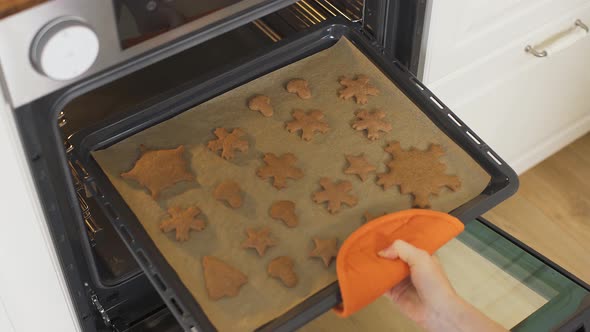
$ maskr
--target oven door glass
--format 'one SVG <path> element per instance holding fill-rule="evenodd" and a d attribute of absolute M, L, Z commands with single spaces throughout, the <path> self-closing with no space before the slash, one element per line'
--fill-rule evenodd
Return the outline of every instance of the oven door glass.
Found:
<path fill-rule="evenodd" d="M 487 226 L 487 220 L 476 220 L 467 224 L 464 232 L 437 251 L 436 255 L 458 294 L 489 317 L 508 329 L 521 332 L 546 331 L 559 326 L 590 301 L 590 296 L 588 291 L 542 261 L 536 258 Z M 344 331 L 369 331 L 378 330 L 423 331 L 393 308 L 388 299 L 382 298 L 348 319 L 341 319 L 332 313 L 328 313 L 308 324 L 301 331 L 333 330 Z"/>
<path fill-rule="evenodd" d="M 114 6 L 116 14 L 118 32 L 121 45 L 123 49 L 130 47 L 189 22 L 214 13 L 224 8 L 240 2 L 240 0 L 225 0 L 207 1 L 185 0 L 114 0 Z"/>

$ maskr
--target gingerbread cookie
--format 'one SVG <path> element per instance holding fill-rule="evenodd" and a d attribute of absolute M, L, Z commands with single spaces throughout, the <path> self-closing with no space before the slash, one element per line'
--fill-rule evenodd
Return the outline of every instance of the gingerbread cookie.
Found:
<path fill-rule="evenodd" d="M 241 189 L 237 183 L 231 180 L 226 180 L 219 184 L 215 189 L 213 193 L 214 198 L 221 201 L 225 201 L 230 206 L 233 208 L 238 208 L 242 206 L 243 202 Z"/>
<path fill-rule="evenodd" d="M 344 173 L 347 174 L 357 175 L 363 182 L 367 180 L 369 173 L 376 172 L 376 167 L 370 164 L 366 159 L 363 153 L 357 156 L 347 155 L 346 154 L 346 158 L 349 163 L 349 167 L 344 170 Z"/>
<path fill-rule="evenodd" d="M 322 112 L 318 110 L 312 110 L 306 113 L 303 111 L 298 109 L 293 111 L 292 115 L 294 120 L 286 123 L 286 129 L 292 133 L 300 131 L 302 132 L 301 138 L 306 141 L 310 141 L 313 137 L 316 132 L 324 134 L 328 132 L 330 128 L 326 121 L 323 120 L 324 116 Z"/>
<path fill-rule="evenodd" d="M 148 189 L 153 199 L 157 199 L 161 191 L 170 187 L 181 181 L 192 181 L 196 178 L 189 170 L 189 164 L 183 157 L 185 146 L 181 145 L 174 149 L 152 150 L 147 150 L 144 145 L 140 145 L 141 155 L 131 170 L 121 174 L 121 178 L 134 180 Z"/>
<path fill-rule="evenodd" d="M 247 228 L 246 232 L 248 237 L 242 244 L 242 248 L 246 249 L 251 248 L 255 248 L 259 256 L 263 257 L 268 247 L 277 246 L 278 242 L 270 237 L 270 229 L 267 227 L 263 227 L 257 230 L 253 228 Z"/>
<path fill-rule="evenodd" d="M 337 238 L 333 238 L 323 239 L 315 237 L 313 239 L 315 247 L 309 254 L 309 257 L 314 257 L 321 258 L 327 268 L 331 264 L 332 258 L 336 258 L 338 251 Z"/>
<path fill-rule="evenodd" d="M 246 283 L 248 279 L 247 276 L 237 269 L 231 266 L 219 259 L 212 256 L 204 256 L 202 260 L 202 264 L 204 272 L 204 279 L 209 298 L 212 300 L 218 300 L 225 296 L 230 297 L 234 297 L 238 295 L 241 287 Z"/>
<path fill-rule="evenodd" d="M 411 194 L 414 198 L 413 203 L 413 207 L 426 208 L 430 207 L 429 197 L 432 195 L 438 195 L 442 187 L 446 187 L 455 191 L 461 186 L 461 182 L 457 176 L 444 174 L 447 166 L 438 159 L 445 154 L 441 145 L 431 144 L 427 151 L 423 151 L 413 148 L 406 150 L 402 149 L 399 142 L 392 142 L 384 149 L 392 155 L 392 159 L 387 165 L 390 172 L 379 174 L 377 183 L 387 189 L 393 186 L 399 186 L 401 194 Z"/>
<path fill-rule="evenodd" d="M 272 277 L 280 279 L 286 287 L 290 288 L 295 287 L 298 282 L 298 278 L 294 270 L 294 262 L 292 258 L 285 256 L 279 256 L 271 261 L 268 265 L 267 270 L 268 274 Z"/>
<path fill-rule="evenodd" d="M 364 109 L 362 109 L 355 112 L 356 118 L 352 125 L 352 128 L 358 131 L 367 130 L 367 138 L 370 140 L 377 140 L 380 136 L 380 132 L 389 133 L 392 129 L 391 124 L 384 119 L 386 114 L 382 111 L 377 109 L 370 112 Z"/>
<path fill-rule="evenodd" d="M 287 227 L 292 228 L 296 227 L 298 224 L 298 218 L 295 212 L 295 203 L 291 201 L 278 201 L 274 203 L 270 207 L 269 213 L 272 218 L 277 220 L 281 220 Z"/>
<path fill-rule="evenodd" d="M 239 128 L 233 129 L 230 133 L 224 128 L 216 128 L 214 134 L 218 137 L 216 140 L 212 140 L 208 142 L 208 149 L 214 152 L 221 151 L 221 157 L 227 160 L 233 159 L 235 155 L 235 151 L 246 152 L 248 151 L 248 142 L 239 138 L 246 134 Z"/>
<path fill-rule="evenodd" d="M 311 91 L 309 87 L 308 81 L 303 79 L 294 79 L 290 81 L 289 81 L 286 86 L 286 90 L 290 93 L 295 93 L 302 99 L 308 99 L 312 97 Z"/>
<path fill-rule="evenodd" d="M 267 164 L 257 169 L 257 175 L 263 179 L 273 178 L 273 186 L 278 189 L 286 188 L 286 181 L 288 178 L 295 179 L 301 179 L 304 175 L 302 170 L 294 166 L 293 166 L 298 159 L 291 153 L 286 153 L 278 157 L 272 153 L 266 153 L 262 160 Z"/>
<path fill-rule="evenodd" d="M 352 184 L 348 181 L 341 181 L 337 183 L 333 182 L 328 178 L 320 178 L 320 184 L 324 189 L 313 194 L 313 201 L 320 204 L 327 202 L 327 208 L 330 213 L 333 214 L 337 213 L 340 209 L 343 203 L 351 207 L 355 206 L 358 202 L 357 198 L 349 193 L 352 189 Z"/>
<path fill-rule="evenodd" d="M 267 117 L 271 117 L 273 114 L 273 108 L 270 103 L 270 98 L 267 96 L 262 95 L 258 95 L 253 97 L 248 101 L 248 106 L 250 110 L 260 112 L 263 116 Z"/>
<path fill-rule="evenodd" d="M 367 104 L 368 100 L 368 96 L 377 96 L 380 91 L 375 87 L 369 83 L 369 78 L 364 75 L 357 75 L 357 78 L 353 80 L 346 77 L 340 78 L 339 83 L 345 87 L 339 91 L 339 97 L 342 99 L 347 100 L 353 97 L 355 98 L 357 104 Z"/>
<path fill-rule="evenodd" d="M 195 207 L 190 207 L 186 209 L 175 206 L 168 209 L 168 213 L 170 217 L 162 222 L 159 227 L 162 232 L 169 232 L 175 230 L 176 232 L 176 240 L 181 242 L 189 240 L 189 233 L 191 230 L 198 231 L 202 231 L 205 227 L 205 221 L 196 218 L 201 212 L 199 208 Z"/>

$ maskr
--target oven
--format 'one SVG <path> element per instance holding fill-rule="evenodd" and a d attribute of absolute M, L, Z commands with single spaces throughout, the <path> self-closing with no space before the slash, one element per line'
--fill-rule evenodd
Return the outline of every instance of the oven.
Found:
<path fill-rule="evenodd" d="M 235 0 L 200 2 L 188 0 L 136 0 L 90 1 L 57 0 L 40 3 L 0 20 L 0 52 L 3 92 L 15 121 L 50 236 L 58 258 L 75 318 L 82 330 L 144 331 L 211 330 L 216 328 L 201 310 L 177 292 L 168 272 L 158 268 L 157 257 L 141 246 L 141 236 L 126 225 L 126 211 L 110 201 L 97 173 L 80 152 L 93 144 L 106 146 L 127 136 L 125 125 L 146 129 L 249 81 L 326 48 L 324 44 L 343 37 L 349 38 L 406 82 L 404 88 L 442 114 L 448 130 L 471 142 L 462 148 L 483 156 L 480 162 L 489 168 L 492 180 L 470 207 L 455 209 L 467 227 L 452 248 L 443 247 L 447 258 L 462 252 L 474 271 L 490 271 L 483 274 L 465 272 L 469 267 L 449 259 L 451 280 L 461 284 L 467 297 L 485 283 L 505 297 L 502 301 L 490 295 L 474 295 L 470 300 L 492 311 L 490 316 L 517 331 L 539 331 L 551 326 L 566 331 L 580 331 L 588 301 L 589 286 L 478 215 L 511 195 L 517 188 L 517 178 L 509 167 L 415 78 L 419 68 L 423 31 L 428 5 L 425 0 L 303 0 L 299 1 Z M 338 284 L 331 284 L 282 315 L 259 326 L 258 330 L 293 330 L 299 328 L 314 330 L 313 320 L 339 303 Z M 526 304 L 510 313 L 497 310 L 507 302 Z M 276 60 L 297 53 L 296 60 Z M 241 79 L 237 72 L 246 72 L 247 79 Z M 187 93 L 204 97 L 186 98 Z"/>

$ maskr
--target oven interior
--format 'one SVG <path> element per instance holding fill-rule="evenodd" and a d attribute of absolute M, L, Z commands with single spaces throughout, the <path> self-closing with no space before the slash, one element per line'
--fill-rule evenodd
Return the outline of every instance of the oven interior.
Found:
<path fill-rule="evenodd" d="M 51 112 L 38 113 L 38 108 L 55 108 L 61 97 L 47 106 L 45 101 L 34 102 L 17 111 L 17 117 L 34 173 L 41 174 L 36 178 L 39 195 L 53 198 L 44 201 L 46 213 L 83 328 L 91 330 L 138 331 L 175 331 L 181 329 L 116 232 L 84 184 L 84 178 L 88 176 L 82 165 L 75 165 L 68 156 L 77 148 L 70 143 L 78 131 L 117 114 L 122 114 L 151 98 L 182 85 L 203 78 L 243 58 L 264 51 L 265 47 L 299 33 L 317 24 L 339 17 L 353 22 L 384 53 L 392 59 L 396 58 L 413 72 L 417 71 L 420 40 L 425 1 L 395 1 L 355 0 L 303 0 L 128 75 L 85 93 L 68 102 L 57 115 Z M 68 173 L 60 171 L 67 162 Z M 56 195 L 63 192 L 68 195 Z"/>

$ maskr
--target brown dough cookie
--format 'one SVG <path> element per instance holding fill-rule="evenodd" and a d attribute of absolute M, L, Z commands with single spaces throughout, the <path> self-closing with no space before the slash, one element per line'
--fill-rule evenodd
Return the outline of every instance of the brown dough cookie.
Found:
<path fill-rule="evenodd" d="M 243 202 L 241 189 L 237 183 L 231 180 L 226 180 L 219 184 L 215 189 L 213 193 L 214 198 L 218 200 L 227 202 L 232 208 L 238 208 L 242 206 Z"/>
<path fill-rule="evenodd" d="M 278 157 L 272 153 L 266 153 L 262 160 L 267 164 L 257 169 L 257 175 L 263 179 L 273 178 L 273 186 L 278 189 L 286 188 L 286 181 L 288 178 L 295 179 L 301 179 L 304 175 L 303 171 L 297 167 L 293 166 L 298 159 L 291 153 L 286 153 Z"/>
<path fill-rule="evenodd" d="M 296 227 L 298 224 L 298 218 L 295 212 L 295 203 L 291 201 L 278 201 L 273 203 L 269 211 L 270 216 L 274 219 L 282 221 L 287 227 L 292 228 Z"/>
<path fill-rule="evenodd" d="M 422 151 L 415 148 L 411 148 L 407 150 L 402 149 L 399 142 L 392 142 L 384 149 L 392 155 L 392 159 L 387 165 L 390 172 L 379 174 L 377 184 L 382 185 L 385 190 L 393 186 L 399 186 L 401 194 L 412 194 L 414 198 L 413 205 L 415 207 L 426 208 L 430 207 L 429 197 L 432 195 L 438 195 L 442 187 L 446 187 L 454 191 L 461 187 L 460 179 L 456 176 L 444 174 L 447 166 L 438 159 L 445 154 L 441 145 L 431 144 L 427 151 Z"/>
<path fill-rule="evenodd" d="M 212 256 L 204 256 L 202 260 L 202 264 L 204 272 L 204 278 L 209 298 L 212 300 L 218 300 L 225 296 L 230 297 L 234 297 L 238 295 L 241 287 L 246 283 L 248 279 L 247 276 L 237 269 L 231 266 L 219 259 Z"/>
<path fill-rule="evenodd" d="M 144 145 L 140 145 L 141 155 L 131 170 L 121 174 L 121 178 L 135 180 L 148 189 L 153 199 L 157 199 L 161 191 L 172 186 L 181 181 L 192 181 L 196 178 L 189 170 L 189 163 L 183 158 L 184 146 L 181 145 L 174 149 L 156 150 L 147 150 Z"/>
<path fill-rule="evenodd" d="M 338 251 L 337 238 L 322 239 L 315 237 L 313 239 L 315 247 L 309 254 L 309 257 L 314 257 L 321 258 L 327 268 L 330 264 L 333 258 L 337 256 Z"/>
<path fill-rule="evenodd" d="M 375 87 L 369 83 L 369 78 L 364 75 L 357 75 L 357 78 L 353 80 L 346 77 L 340 77 L 339 83 L 345 87 L 339 91 L 339 97 L 342 99 L 347 100 L 353 97 L 355 98 L 357 104 L 367 104 L 368 100 L 368 96 L 377 96 L 380 91 Z"/>
<path fill-rule="evenodd" d="M 250 110 L 260 112 L 263 116 L 267 117 L 271 117 L 273 114 L 273 108 L 270 103 L 270 98 L 267 96 L 262 95 L 258 95 L 251 98 L 248 103 L 248 106 Z"/>
<path fill-rule="evenodd" d="M 320 178 L 320 184 L 323 188 L 323 190 L 313 193 L 313 201 L 320 204 L 327 202 L 327 208 L 330 213 L 333 214 L 337 213 L 340 209 L 342 204 L 343 203 L 351 207 L 355 206 L 358 202 L 358 200 L 355 196 L 348 194 L 352 189 L 352 184 L 348 181 L 333 182 L 328 178 Z"/>
<path fill-rule="evenodd" d="M 239 128 L 236 128 L 229 132 L 224 128 L 216 128 L 214 134 L 218 137 L 216 140 L 212 140 L 208 142 L 208 149 L 214 152 L 221 151 L 221 157 L 227 160 L 233 159 L 235 155 L 235 151 L 246 152 L 248 151 L 248 142 L 239 138 L 244 136 L 245 132 Z"/>
<path fill-rule="evenodd" d="M 324 134 L 328 132 L 330 128 L 326 121 L 324 121 L 324 115 L 321 111 L 317 110 L 312 110 L 306 113 L 302 110 L 297 109 L 293 111 L 292 115 L 294 120 L 286 123 L 286 129 L 292 133 L 300 131 L 302 132 L 301 138 L 306 141 L 310 141 L 313 137 L 316 132 Z"/>
<path fill-rule="evenodd" d="M 169 232 L 175 229 L 176 233 L 176 240 L 181 242 L 189 240 L 189 234 L 190 230 L 201 231 L 205 228 L 205 221 L 196 218 L 201 212 L 199 208 L 195 207 L 190 207 L 185 209 L 175 206 L 168 209 L 168 213 L 170 217 L 162 222 L 159 227 L 162 232 Z"/>
<path fill-rule="evenodd" d="M 242 243 L 242 248 L 246 249 L 250 248 L 254 248 L 261 257 L 266 253 L 267 248 L 278 245 L 278 242 L 270 237 L 270 229 L 267 227 L 263 227 L 257 230 L 250 228 L 246 230 L 248 238 Z"/>
<path fill-rule="evenodd" d="M 345 174 L 353 175 L 357 175 L 363 182 L 367 180 L 369 173 L 376 172 L 376 167 L 370 164 L 366 159 L 363 153 L 357 156 L 347 155 L 346 154 L 346 158 L 349 163 L 349 167 L 344 170 Z"/>
<path fill-rule="evenodd" d="M 272 277 L 280 279 L 286 287 L 291 288 L 296 286 L 298 282 L 298 278 L 294 270 L 294 262 L 292 258 L 285 256 L 279 256 L 271 261 L 268 266 L 267 269 L 268 274 Z"/>
<path fill-rule="evenodd" d="M 356 118 L 352 125 L 352 128 L 358 131 L 367 130 L 367 138 L 370 140 L 377 140 L 380 136 L 380 132 L 389 133 L 392 129 L 392 125 L 384 119 L 386 114 L 382 111 L 377 109 L 370 112 L 369 110 L 362 109 L 355 112 Z"/>
<path fill-rule="evenodd" d="M 311 91 L 309 87 L 308 81 L 303 79 L 293 79 L 287 83 L 286 90 L 290 93 L 295 93 L 302 99 L 308 99 L 312 97 Z"/>

